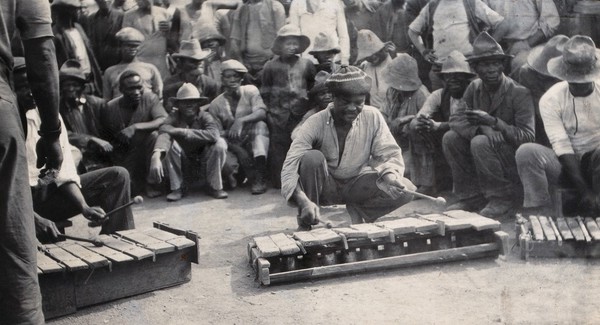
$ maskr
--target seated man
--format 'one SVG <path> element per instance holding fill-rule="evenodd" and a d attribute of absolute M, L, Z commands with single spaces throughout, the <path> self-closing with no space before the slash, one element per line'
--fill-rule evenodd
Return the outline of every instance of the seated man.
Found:
<path fill-rule="evenodd" d="M 60 79 L 60 89 L 61 93 L 60 102 L 60 113 L 64 119 L 68 134 L 70 144 L 80 150 L 83 156 L 82 163 L 83 170 L 88 171 L 112 165 L 108 155 L 112 150 L 112 145 L 107 141 L 101 138 L 99 132 L 99 116 L 106 103 L 103 99 L 90 95 L 84 94 L 86 79 L 79 62 L 75 60 L 67 60 L 60 69 L 59 73 Z"/>
<path fill-rule="evenodd" d="M 442 137 L 449 129 L 449 117 L 458 110 L 460 102 L 467 87 L 475 75 L 472 73 L 464 55 L 455 49 L 443 62 L 440 75 L 444 81 L 445 87 L 434 91 L 426 100 L 416 117 L 410 122 L 408 136 L 412 157 L 411 179 L 418 188 L 417 192 L 432 196 L 436 195 L 439 190 L 447 189 L 447 185 L 451 185 L 451 174 L 447 173 L 448 167 L 442 148 Z"/>
<path fill-rule="evenodd" d="M 576 35 L 565 43 L 562 56 L 551 59 L 548 63 L 548 72 L 563 81 L 551 87 L 542 97 L 539 103 L 541 118 L 553 149 L 537 144 L 523 144 L 517 151 L 516 157 L 517 165 L 524 191 L 524 208 L 526 214 L 538 214 L 547 215 L 553 212 L 550 194 L 551 187 L 559 185 L 573 187 L 578 191 L 579 201 L 574 212 L 587 216 L 598 216 L 600 209 L 600 135 L 598 131 L 600 124 L 600 86 L 597 81 L 600 77 L 600 57 L 592 39 L 586 36 Z"/>
<path fill-rule="evenodd" d="M 26 143 L 29 174 L 29 181 L 32 191 L 34 210 L 36 214 L 36 228 L 41 230 L 39 235 L 50 237 L 40 239 L 55 239 L 56 234 L 54 222 L 68 219 L 81 213 L 85 218 L 102 224 L 101 235 L 134 228 L 134 222 L 131 208 L 125 208 L 109 216 L 105 216 L 105 211 L 110 211 L 129 202 L 130 198 L 130 191 L 129 174 L 125 169 L 118 167 L 105 168 L 79 175 L 77 173 L 71 152 L 66 129 L 63 123 L 60 141 L 64 158 L 58 175 L 45 175 L 47 171 L 36 168 L 37 155 L 36 150 L 36 144 L 40 137 L 37 132 L 41 124 L 41 119 L 29 87 L 23 58 L 15 58 L 14 82 L 19 108 L 26 116 L 28 129 Z M 49 185 L 40 178 L 56 177 L 56 181 Z"/>
<path fill-rule="evenodd" d="M 364 104 L 371 85 L 366 74 L 361 70 L 352 66 L 343 66 L 328 79 L 327 85 L 333 97 L 333 103 L 323 110 L 310 117 L 300 128 L 288 152 L 282 171 L 282 193 L 288 202 L 294 202 L 298 207 L 298 223 L 300 229 L 308 229 L 319 223 L 319 206 L 330 204 L 346 204 L 352 223 L 372 222 L 384 215 L 407 203 L 412 199 L 412 195 L 403 192 L 404 187 L 412 191 L 416 187 L 407 179 L 403 178 L 404 166 L 401 150 L 393 138 L 381 113 L 375 108 Z"/>
<path fill-rule="evenodd" d="M 266 107 L 258 89 L 252 85 L 241 86 L 242 77 L 249 71 L 243 64 L 235 60 L 227 60 L 221 65 L 222 77 L 222 86 L 225 92 L 210 103 L 209 112 L 215 116 L 223 136 L 227 142 L 229 150 L 227 160 L 225 173 L 232 188 L 236 186 L 238 181 L 244 181 L 236 176 L 240 164 L 244 173 L 252 182 L 251 194 L 262 194 L 266 192 L 266 162 L 269 145 L 269 132 L 266 122 Z"/>
<path fill-rule="evenodd" d="M 163 98 L 174 98 L 181 86 L 185 83 L 190 83 L 197 87 L 200 91 L 202 96 L 207 97 L 210 102 L 218 95 L 218 83 L 204 74 L 204 60 L 210 55 L 210 51 L 202 49 L 199 42 L 195 39 L 181 41 L 181 46 L 178 53 L 171 55 L 177 64 L 177 70 L 175 74 L 167 78 L 164 82 Z M 167 99 L 165 102 L 165 108 L 170 111 L 173 103 L 169 103 Z"/>
<path fill-rule="evenodd" d="M 444 154 L 452 170 L 454 194 L 458 197 L 458 201 L 447 209 L 475 211 L 481 209 L 487 200 L 487 205 L 478 213 L 488 217 L 505 217 L 514 207 L 519 198 L 520 188 L 514 155 L 516 150 L 522 143 L 534 141 L 534 105 L 528 90 L 503 74 L 505 60 L 509 57 L 489 34 L 482 32 L 473 43 L 473 54 L 467 58 L 480 78 L 474 81 L 466 89 L 463 99 L 466 105 L 450 118 L 450 129 L 443 137 L 443 146 Z"/>
<path fill-rule="evenodd" d="M 113 148 L 112 160 L 117 165 L 125 167 L 131 175 L 132 187 L 132 192 L 136 195 L 142 191 L 142 187 L 145 183 L 152 153 L 158 133 L 157 131 L 168 115 L 165 111 L 157 96 L 153 93 L 144 89 L 143 80 L 137 72 L 132 70 L 125 70 L 119 78 L 120 90 L 122 95 L 110 101 L 101 115 L 100 122 L 104 138 L 112 144 Z M 151 186 L 146 183 L 146 193 L 150 198 L 162 194 Z"/>
<path fill-rule="evenodd" d="M 207 181 L 207 193 L 217 199 L 227 198 L 227 194 L 223 189 L 221 171 L 225 163 L 227 149 L 227 145 L 223 139 L 219 137 L 219 127 L 213 116 L 208 112 L 200 111 L 200 106 L 209 100 L 205 97 L 201 97 L 197 88 L 190 83 L 186 83 L 178 90 L 176 98 L 172 99 L 175 109 L 159 129 L 159 135 L 155 145 L 151 160 L 150 179 L 157 183 L 162 182 L 163 174 L 163 166 L 161 161 L 166 154 L 166 165 L 169 177 L 171 193 L 167 195 L 167 201 L 179 201 L 184 194 L 184 188 L 186 180 L 192 178 L 194 173 Z"/>

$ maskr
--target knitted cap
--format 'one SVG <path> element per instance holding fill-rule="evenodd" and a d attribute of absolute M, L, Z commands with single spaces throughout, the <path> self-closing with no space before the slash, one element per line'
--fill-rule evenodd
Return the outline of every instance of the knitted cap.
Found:
<path fill-rule="evenodd" d="M 354 66 L 342 65 L 339 69 L 332 74 L 327 81 L 326 84 L 331 93 L 355 94 L 368 94 L 371 88 L 371 80 L 365 72 Z"/>

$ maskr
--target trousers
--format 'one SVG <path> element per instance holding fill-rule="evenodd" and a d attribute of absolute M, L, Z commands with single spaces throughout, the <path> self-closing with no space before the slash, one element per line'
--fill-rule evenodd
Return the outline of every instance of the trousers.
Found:
<path fill-rule="evenodd" d="M 35 235 L 34 216 L 31 193 L 28 182 L 27 161 L 23 128 L 18 114 L 15 98 L 1 98 L 0 103 L 0 157 L 0 218 L 0 307 L 1 322 L 8 324 L 44 324 L 44 318 L 42 308 L 42 304 L 37 275 L 37 241 Z M 9 87 L 5 84 L 0 87 Z"/>
<path fill-rule="evenodd" d="M 130 189 L 130 179 L 128 171 L 122 167 L 108 167 L 85 173 L 80 175 L 81 185 L 81 191 L 86 202 L 91 206 L 100 206 L 106 213 L 129 202 L 131 198 Z M 47 199 L 42 202 L 34 202 L 34 209 L 40 216 L 53 221 L 59 221 L 66 220 L 79 214 L 79 208 L 58 189 L 47 195 Z M 132 211 L 129 207 L 120 210 L 111 215 L 109 219 L 102 225 L 101 234 L 110 234 L 122 230 L 135 229 Z"/>
<path fill-rule="evenodd" d="M 223 187 L 221 172 L 225 164 L 227 152 L 227 145 L 224 139 L 220 138 L 212 145 L 206 145 L 199 156 L 187 154 L 175 140 L 166 156 L 167 161 L 166 163 L 170 181 L 170 190 L 176 190 L 181 188 L 185 180 L 191 172 L 189 169 L 199 169 L 201 177 L 205 177 L 206 181 L 212 189 L 221 190 Z M 191 167 L 186 169 L 186 164 Z"/>
<path fill-rule="evenodd" d="M 301 159 L 299 166 L 299 180 L 301 187 L 309 199 L 318 205 L 346 204 L 346 208 L 351 218 L 352 223 L 374 222 L 378 218 L 393 211 L 412 200 L 412 195 L 404 194 L 399 199 L 393 199 L 375 185 L 379 176 L 376 171 L 366 172 L 348 180 L 337 180 L 328 172 L 327 163 L 323 154 L 317 150 L 308 150 Z"/>
<path fill-rule="evenodd" d="M 454 131 L 447 131 L 442 140 L 444 154 L 452 171 L 453 185 L 453 191 L 460 200 L 471 198 L 482 195 L 488 199 L 497 198 L 514 198 L 521 192 L 515 158 L 515 151 L 513 147 L 505 143 L 498 148 L 493 147 L 490 140 L 484 135 L 477 135 L 471 139 L 464 138 Z"/>

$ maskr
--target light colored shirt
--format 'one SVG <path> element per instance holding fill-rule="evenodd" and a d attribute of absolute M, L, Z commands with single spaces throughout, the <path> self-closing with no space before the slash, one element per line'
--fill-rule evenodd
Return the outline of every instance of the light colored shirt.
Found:
<path fill-rule="evenodd" d="M 525 40 L 534 34 L 540 29 L 547 38 L 553 37 L 560 23 L 560 18 L 555 4 L 553 0 L 483 0 L 489 7 L 506 19 L 506 23 L 509 28 L 508 32 L 503 38 L 515 40 Z"/>
<path fill-rule="evenodd" d="M 266 111 L 266 107 L 263 101 L 259 91 L 254 85 L 245 85 L 240 87 L 240 98 L 236 107 L 233 111 L 229 102 L 223 93 L 212 101 L 208 109 L 211 114 L 215 116 L 222 130 L 229 130 L 235 119 L 247 116 L 259 110 L 262 110 Z"/>
<path fill-rule="evenodd" d="M 542 120 L 551 145 L 557 156 L 568 154 L 575 154 L 579 159 L 587 152 L 600 148 L 600 87 L 598 83 L 595 83 L 593 93 L 585 97 L 576 97 L 571 94 L 567 82 L 563 81 L 553 86 L 544 94 L 540 100 L 539 107 Z"/>
<path fill-rule="evenodd" d="M 26 141 L 27 160 L 29 175 L 29 183 L 31 187 L 38 185 L 38 181 L 41 169 L 36 168 L 37 155 L 36 152 L 36 147 L 37 143 L 40 138 L 37 131 L 40 129 L 41 124 L 41 120 L 38 109 L 27 110 L 26 116 L 28 129 Z M 76 183 L 81 188 L 80 180 L 73 158 L 68 138 L 68 134 L 64 123 L 60 117 L 61 123 L 61 133 L 59 139 L 63 154 L 63 161 L 61 165 L 60 171 L 56 179 L 56 185 L 59 187 L 64 184 L 72 182 Z"/>
<path fill-rule="evenodd" d="M 427 98 L 421 109 L 420 109 L 418 113 L 419 115 L 430 116 L 439 111 L 441 106 L 443 89 L 438 89 L 431 93 Z M 461 106 L 462 100 L 450 96 L 450 115 L 454 114 L 458 111 Z"/>
<path fill-rule="evenodd" d="M 472 48 L 469 38 L 470 30 L 466 10 L 462 0 L 441 0 L 438 5 L 434 13 L 433 22 L 433 49 L 437 57 L 443 58 L 449 55 L 451 51 L 456 50 L 464 54 L 472 53 Z M 487 24 L 488 26 L 495 27 L 505 19 L 479 0 L 476 0 L 474 9 L 476 17 Z M 410 24 L 409 29 L 420 34 L 427 25 L 429 20 L 429 3 L 421 11 L 418 17 Z"/>
<path fill-rule="evenodd" d="M 154 93 L 160 98 L 162 98 L 163 90 L 163 82 L 159 71 L 153 64 L 138 61 L 134 61 L 129 63 L 122 63 L 110 67 L 104 72 L 103 81 L 103 97 L 108 101 L 121 95 L 119 88 L 119 77 L 122 72 L 129 69 L 136 71 L 140 76 L 146 89 L 148 89 Z"/>
<path fill-rule="evenodd" d="M 332 36 L 332 40 L 333 44 L 339 44 L 341 48 L 340 58 L 341 57 L 342 64 L 348 64 L 350 53 L 350 43 L 345 14 L 343 7 L 342 1 L 338 0 L 294 0 L 290 6 L 289 15 L 290 24 L 297 26 L 300 30 L 302 34 L 308 36 L 311 42 L 305 53 L 311 50 L 316 36 L 322 31 Z M 313 13 L 309 12 L 308 8 L 309 2 L 314 11 Z"/>
<path fill-rule="evenodd" d="M 374 66 L 369 62 L 365 62 L 363 69 L 367 75 L 371 78 L 370 105 L 376 107 L 380 109 L 385 105 L 386 97 L 386 93 L 389 87 L 382 77 L 383 72 L 386 70 L 392 61 L 392 59 L 388 54 L 386 58 L 379 66 Z"/>
<path fill-rule="evenodd" d="M 339 157 L 339 143 L 331 111 L 334 104 L 330 104 L 326 109 L 311 116 L 300 128 L 290 147 L 281 172 L 282 194 L 286 200 L 290 199 L 298 183 L 299 176 L 298 171 L 300 160 L 307 151 L 317 149 L 324 154 L 327 164 L 328 173 L 337 180 L 348 180 L 370 171 L 376 171 L 380 177 L 388 173 L 392 173 L 404 184 L 410 185 L 410 181 L 403 179 L 404 165 L 401 150 L 391 133 L 382 115 L 377 108 L 365 105 L 362 111 L 353 122 L 345 140 L 345 145 L 342 157 Z"/>
<path fill-rule="evenodd" d="M 76 60 L 80 63 L 82 71 L 87 75 L 87 74 L 91 73 L 91 66 L 89 58 L 85 44 L 81 35 L 77 29 L 73 28 L 63 30 L 65 35 L 69 40 L 73 48 Z"/>

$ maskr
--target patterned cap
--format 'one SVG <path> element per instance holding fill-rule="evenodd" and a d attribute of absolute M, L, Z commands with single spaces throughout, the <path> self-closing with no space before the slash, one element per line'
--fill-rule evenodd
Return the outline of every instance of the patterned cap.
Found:
<path fill-rule="evenodd" d="M 371 80 L 364 71 L 354 66 L 342 65 L 339 69 L 332 74 L 327 81 L 326 84 L 331 93 L 356 94 L 368 94 L 371 88 Z"/>

